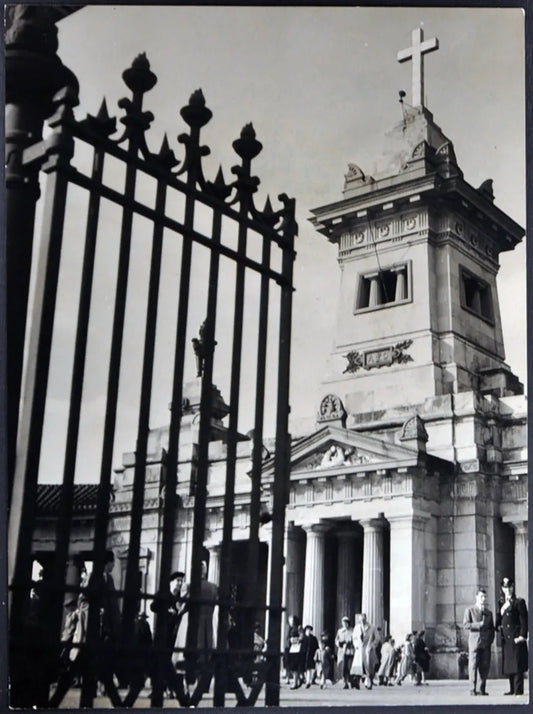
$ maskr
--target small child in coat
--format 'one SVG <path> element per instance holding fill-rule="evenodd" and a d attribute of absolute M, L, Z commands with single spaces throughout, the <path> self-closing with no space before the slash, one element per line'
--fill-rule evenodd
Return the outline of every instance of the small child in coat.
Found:
<path fill-rule="evenodd" d="M 323 632 L 320 638 L 319 647 L 316 651 L 314 656 L 317 679 L 321 689 L 325 688 L 327 682 L 333 684 L 335 658 L 334 657 L 333 651 L 329 643 L 329 636 L 327 632 Z"/>

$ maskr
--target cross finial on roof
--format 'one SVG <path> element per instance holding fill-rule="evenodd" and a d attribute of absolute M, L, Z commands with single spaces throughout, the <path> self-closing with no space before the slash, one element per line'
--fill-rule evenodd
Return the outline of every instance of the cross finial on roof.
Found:
<path fill-rule="evenodd" d="M 412 31 L 412 46 L 398 52 L 397 60 L 401 63 L 412 59 L 413 63 L 412 68 L 412 106 L 423 106 L 424 100 L 424 55 L 439 48 L 438 38 L 434 38 L 424 41 L 423 29 L 419 27 Z"/>

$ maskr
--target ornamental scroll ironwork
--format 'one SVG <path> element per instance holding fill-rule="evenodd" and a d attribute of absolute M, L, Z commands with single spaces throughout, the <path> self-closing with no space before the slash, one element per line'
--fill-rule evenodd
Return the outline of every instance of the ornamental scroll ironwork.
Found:
<path fill-rule="evenodd" d="M 395 363 L 402 364 L 413 361 L 413 358 L 404 352 L 412 345 L 412 340 L 408 339 L 397 343 L 393 346 L 389 346 L 375 350 L 371 350 L 363 352 L 352 351 L 342 356 L 349 361 L 342 374 L 351 373 L 355 373 L 361 369 L 367 370 L 390 366 Z"/>

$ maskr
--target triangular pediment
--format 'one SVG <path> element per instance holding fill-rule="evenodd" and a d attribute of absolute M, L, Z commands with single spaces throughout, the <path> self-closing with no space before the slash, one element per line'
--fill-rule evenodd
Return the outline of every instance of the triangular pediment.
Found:
<path fill-rule="evenodd" d="M 291 445 L 290 468 L 292 474 L 315 473 L 347 472 L 357 470 L 372 470 L 397 466 L 415 466 L 418 462 L 418 452 L 400 445 L 390 443 L 386 440 L 333 426 L 326 426 Z M 264 464 L 264 474 L 268 475 L 275 467 L 272 459 Z"/>

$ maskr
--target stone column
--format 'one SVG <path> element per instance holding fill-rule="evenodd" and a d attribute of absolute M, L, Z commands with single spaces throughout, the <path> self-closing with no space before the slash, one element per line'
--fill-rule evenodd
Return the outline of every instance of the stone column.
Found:
<path fill-rule="evenodd" d="M 317 524 L 310 526 L 304 526 L 307 535 L 305 565 L 304 590 L 303 612 L 302 614 L 304 626 L 308 624 L 312 625 L 314 632 L 319 634 L 323 629 L 324 591 L 324 564 L 325 542 L 325 533 L 329 530 L 329 526 L 322 524 Z"/>
<path fill-rule="evenodd" d="M 292 614 L 301 615 L 301 600 L 299 596 L 298 588 L 299 558 L 299 535 L 294 526 L 290 524 L 285 528 L 285 551 L 284 556 L 285 560 L 284 575 L 284 579 L 283 602 L 287 616 Z"/>
<path fill-rule="evenodd" d="M 362 610 L 366 613 L 369 621 L 377 627 L 383 627 L 383 538 L 383 532 L 384 522 L 378 519 L 369 519 L 360 522 L 364 529 L 363 552 Z"/>
<path fill-rule="evenodd" d="M 374 273 L 366 277 L 370 280 L 369 297 L 368 307 L 374 307 L 381 304 L 381 288 L 380 283 L 378 277 L 379 273 Z"/>
<path fill-rule="evenodd" d="M 340 623 L 343 616 L 348 616 L 353 626 L 356 606 L 355 601 L 355 551 L 354 544 L 359 535 L 356 531 L 346 528 L 336 533 L 338 542 L 337 575 L 336 623 Z"/>
<path fill-rule="evenodd" d="M 220 544 L 216 544 L 218 545 L 207 546 L 210 554 L 209 563 L 209 567 L 208 580 L 218 585 L 220 580 Z"/>
<path fill-rule="evenodd" d="M 407 290 L 406 277 L 405 266 L 393 268 L 391 269 L 396 272 L 397 280 L 396 278 L 395 298 L 395 302 L 401 301 L 407 298 Z"/>
<path fill-rule="evenodd" d="M 415 629 L 421 629 L 426 620 L 425 599 L 426 584 L 425 559 L 425 526 L 428 518 L 409 514 L 400 516 L 387 516 L 390 526 L 390 632 L 393 637 L 403 639 L 406 633 Z"/>
<path fill-rule="evenodd" d="M 514 553 L 515 591 L 518 596 L 523 598 L 528 602 L 528 526 L 527 522 L 522 521 L 510 523 L 514 530 L 515 538 Z"/>

